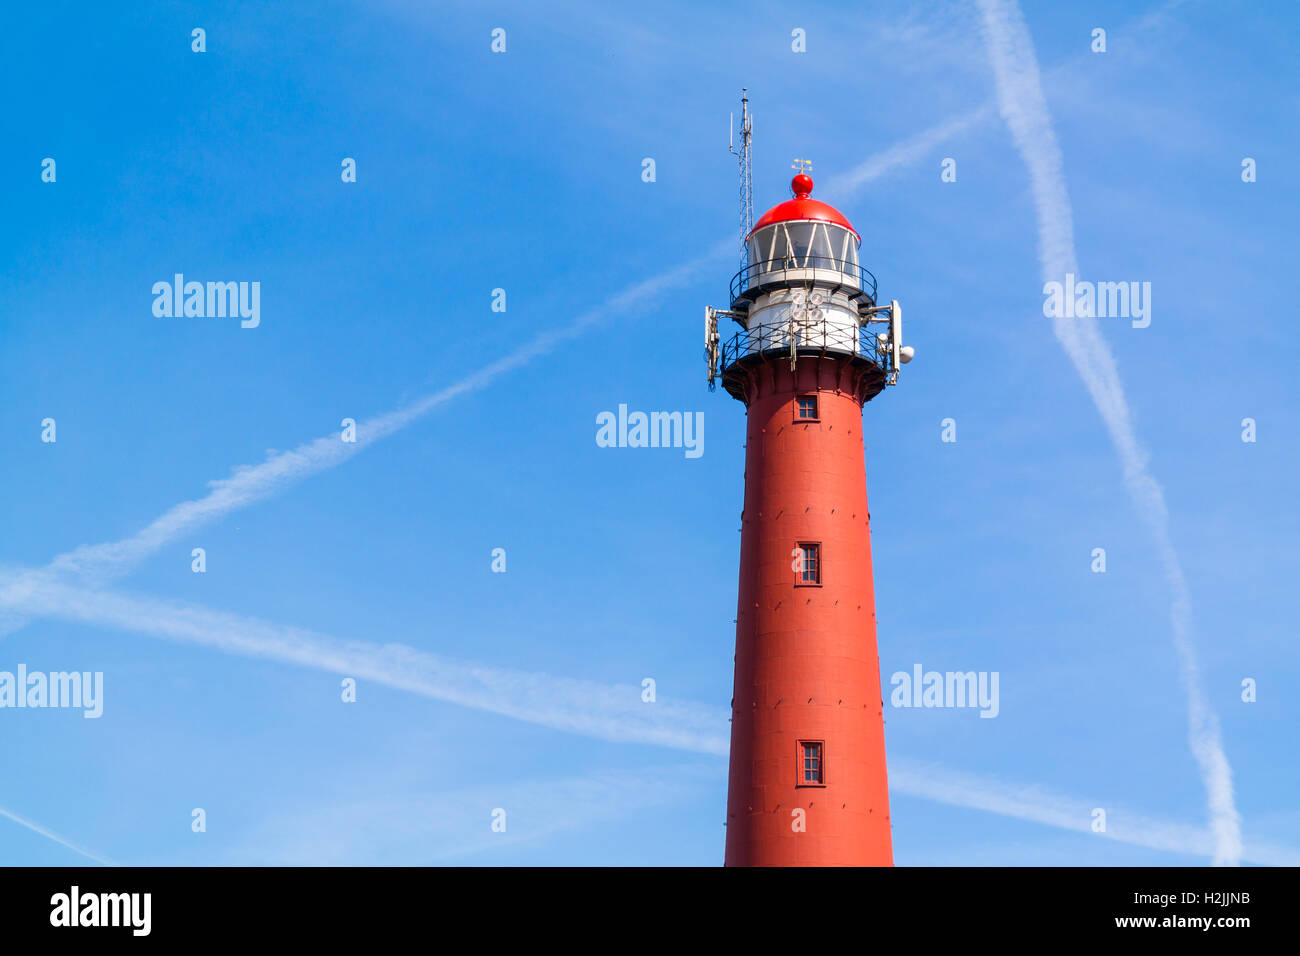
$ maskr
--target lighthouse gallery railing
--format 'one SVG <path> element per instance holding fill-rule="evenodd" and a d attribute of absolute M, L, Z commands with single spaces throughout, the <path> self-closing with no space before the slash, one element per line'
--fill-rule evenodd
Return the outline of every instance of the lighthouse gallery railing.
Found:
<path fill-rule="evenodd" d="M 744 298 L 753 298 L 758 291 L 776 285 L 809 284 L 814 282 L 831 292 L 848 292 L 853 299 L 867 299 L 871 305 L 875 304 L 877 282 L 873 274 L 863 267 L 834 258 L 809 255 L 801 257 L 787 257 L 751 263 L 734 275 L 729 285 L 732 303 Z"/>
<path fill-rule="evenodd" d="M 718 368 L 724 370 L 746 356 L 759 356 L 776 357 L 789 355 L 793 349 L 800 355 L 824 353 L 855 355 L 876 365 L 883 371 L 889 371 L 892 364 L 889 351 L 878 351 L 876 334 L 869 325 L 851 329 L 829 326 L 810 329 L 796 327 L 792 330 L 789 325 L 761 325 L 753 329 L 742 330 L 721 344 Z"/>

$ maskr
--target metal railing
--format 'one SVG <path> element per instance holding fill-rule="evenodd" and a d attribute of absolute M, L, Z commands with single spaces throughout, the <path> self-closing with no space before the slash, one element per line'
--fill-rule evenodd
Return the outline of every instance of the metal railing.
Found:
<path fill-rule="evenodd" d="M 731 301 L 735 303 L 742 299 L 754 299 L 760 291 L 773 286 L 786 285 L 807 285 L 813 282 L 827 286 L 831 293 L 844 292 L 860 304 L 875 305 L 877 280 L 870 271 L 858 265 L 849 264 L 835 258 L 809 255 L 802 257 L 793 256 L 751 263 L 734 275 L 730 284 Z"/>
<path fill-rule="evenodd" d="M 743 330 L 720 345 L 718 367 L 722 372 L 746 356 L 761 356 L 772 358 L 794 355 L 839 354 L 854 355 L 875 365 L 883 372 L 890 372 L 892 365 L 891 353 L 878 351 L 876 333 L 868 325 L 854 329 L 822 325 L 813 329 L 795 327 L 793 331 L 789 325 L 761 325 L 756 328 Z"/>

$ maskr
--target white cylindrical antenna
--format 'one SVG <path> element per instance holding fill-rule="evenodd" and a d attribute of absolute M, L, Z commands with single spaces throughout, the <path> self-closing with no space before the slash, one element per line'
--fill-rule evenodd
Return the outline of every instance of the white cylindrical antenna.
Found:
<path fill-rule="evenodd" d="M 901 351 L 902 347 L 901 334 L 901 308 L 897 300 L 891 300 L 890 311 L 890 334 L 891 338 L 893 366 L 896 371 L 902 363 Z"/>

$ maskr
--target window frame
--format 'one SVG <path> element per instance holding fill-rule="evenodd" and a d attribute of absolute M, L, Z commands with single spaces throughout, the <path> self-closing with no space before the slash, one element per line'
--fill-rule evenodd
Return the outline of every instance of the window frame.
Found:
<path fill-rule="evenodd" d="M 827 784 L 826 761 L 826 748 L 824 739 L 813 739 L 801 738 L 796 741 L 796 788 L 825 788 Z M 805 753 L 803 749 L 807 746 L 816 746 L 819 778 L 817 781 L 805 781 Z"/>
<path fill-rule="evenodd" d="M 779 238 L 784 238 L 783 227 L 775 226 L 771 228 L 771 241 L 769 244 L 768 252 L 766 260 L 769 264 L 773 263 L 777 260 L 776 253 L 776 246 Z M 780 257 L 784 260 L 787 256 Z"/>
<path fill-rule="evenodd" d="M 746 240 L 749 259 L 755 275 L 798 269 L 823 269 L 853 276 L 859 275 L 859 240 L 852 231 L 840 225 L 819 220 L 788 220 L 774 223 L 752 232 Z M 796 234 L 803 226 L 811 229 L 808 245 L 802 256 L 796 255 L 796 245 L 791 230 L 792 226 L 796 227 Z M 840 248 L 836 250 L 835 237 L 842 233 Z M 814 263 L 814 259 L 827 261 Z"/>
<path fill-rule="evenodd" d="M 811 241 L 809 257 L 806 261 L 811 268 L 843 272 L 841 262 L 836 256 L 831 237 L 829 224 L 825 222 L 818 222 Z"/>
<path fill-rule="evenodd" d="M 797 220 L 783 223 L 788 241 L 789 260 L 795 264 L 791 268 L 800 269 L 811 268 L 819 225 L 818 221 L 804 220 Z"/>
<path fill-rule="evenodd" d="M 820 422 L 820 402 L 818 393 L 801 393 L 795 395 L 794 412 L 794 421 L 797 423 L 813 423 Z M 800 402 L 806 399 L 811 399 L 814 404 L 814 415 L 810 417 L 805 417 L 800 414 L 801 410 Z"/>
<path fill-rule="evenodd" d="M 848 229 L 843 229 L 844 237 L 840 257 L 841 271 L 846 272 L 850 272 L 856 265 L 856 261 L 850 259 L 850 246 L 856 247 L 852 240 L 852 234 Z"/>
<path fill-rule="evenodd" d="M 808 548 L 815 549 L 815 580 L 805 580 L 806 568 L 796 572 L 795 587 L 823 587 L 824 554 L 822 550 L 822 541 L 796 541 L 796 547 L 802 551 L 801 558 L 806 558 Z"/>

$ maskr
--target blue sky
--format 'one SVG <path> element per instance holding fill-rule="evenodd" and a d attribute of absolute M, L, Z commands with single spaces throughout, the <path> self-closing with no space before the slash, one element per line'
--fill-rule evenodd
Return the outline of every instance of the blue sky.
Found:
<path fill-rule="evenodd" d="M 86 862 L 67 842 L 114 863 L 719 864 L 723 853 L 727 732 L 743 467 L 743 406 L 704 385 L 700 312 L 724 301 L 736 266 L 736 162 L 726 153 L 727 117 L 747 85 L 754 113 L 756 211 L 785 198 L 793 157 L 811 157 L 818 191 L 863 233 L 862 261 L 903 306 L 917 361 L 864 412 L 882 671 L 998 671 L 1001 713 L 886 707 L 896 861 L 905 864 L 1205 864 L 1206 784 L 1192 752 L 1161 549 L 1130 494 L 1107 426 L 1044 313 L 1032 144 L 1013 136 L 979 7 L 937 1 L 846 12 L 840 4 L 748 4 L 742 13 L 669 3 L 635 11 L 583 5 L 274 4 L 29 5 L 13 13 L 2 67 L 10 98 L 0 261 L 0 670 L 103 671 L 104 716 L 90 721 L 74 710 L 0 710 L 0 862 L 38 865 Z M 1189 3 L 1024 4 L 1085 278 L 1152 283 L 1151 326 L 1097 319 L 1168 512 L 1168 535 L 1186 578 L 1203 701 L 1218 718 L 1248 863 L 1300 859 L 1294 634 L 1297 523 L 1292 261 L 1296 205 L 1296 13 L 1273 6 Z M 151 286 L 180 272 L 193 279 L 261 282 L 261 323 L 153 316 Z M 704 412 L 704 452 L 597 447 L 595 418 L 618 408 Z M 238 502 L 142 544 L 138 532 L 250 465 Z M 340 701 L 340 679 L 372 664 L 353 704 Z M 136 544 L 54 566 L 55 557 L 112 541 Z M 359 446 L 340 449 L 340 421 L 362 422 Z M 1107 809 L 1110 839 L 1088 831 L 1092 807 Z M 302 471 L 266 478 L 304 446 Z M 534 355 L 527 343 L 552 330 L 565 337 Z M 356 158 L 357 182 L 340 181 L 342 158 Z M 206 29 L 206 53 L 190 51 L 192 28 Z M 1090 571 L 1095 547 L 1107 549 L 1107 573 Z M 1095 27 L 1107 29 L 1107 52 L 1089 50 Z M 207 572 L 190 571 L 194 547 L 206 549 Z M 957 442 L 941 442 L 942 419 L 956 420 Z"/>

